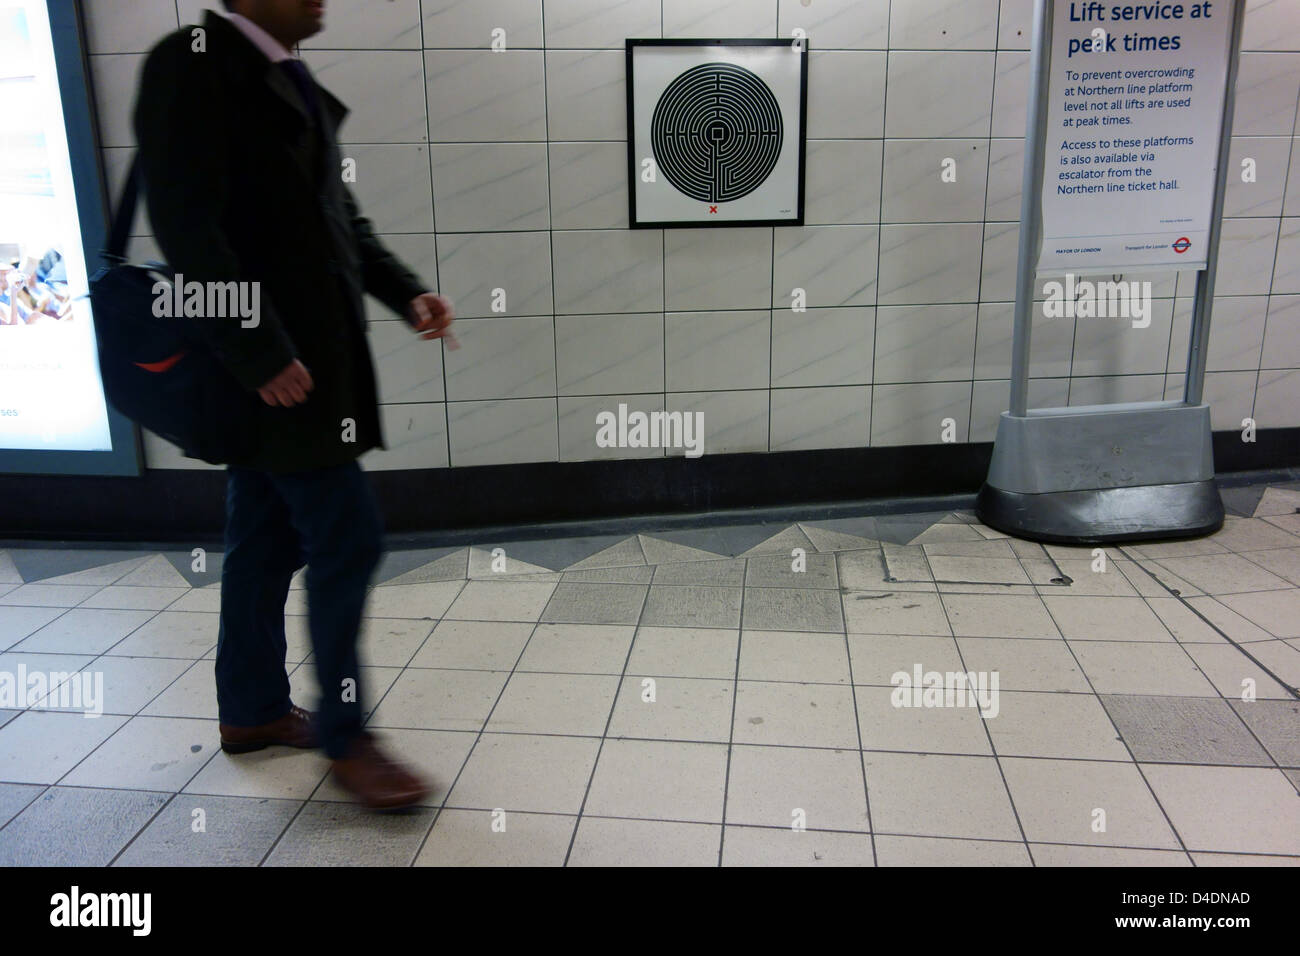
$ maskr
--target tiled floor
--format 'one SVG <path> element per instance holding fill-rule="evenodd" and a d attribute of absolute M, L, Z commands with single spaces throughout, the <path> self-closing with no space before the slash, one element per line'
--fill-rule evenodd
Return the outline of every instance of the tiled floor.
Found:
<path fill-rule="evenodd" d="M 367 815 L 330 782 L 322 756 L 278 748 L 232 759 L 218 750 L 213 675 L 220 555 L 169 554 L 28 548 L 0 552 L 0 675 L 90 672 L 103 676 L 102 717 L 40 706 L 0 711 L 0 864 L 284 864 L 1297 865 L 1300 850 L 1300 485 L 1225 492 L 1232 515 L 1221 533 L 1202 540 L 1106 548 L 1104 570 L 1090 548 L 1045 547 L 1001 536 L 961 512 L 723 528 L 618 537 L 519 542 L 389 554 L 376 579 L 361 647 L 371 726 L 438 784 L 428 806 L 404 815 Z M 919 692 L 899 705 L 895 674 L 969 672 L 997 682 L 975 708 Z M 298 702 L 316 696 L 302 589 L 289 597 L 289 667 Z"/>

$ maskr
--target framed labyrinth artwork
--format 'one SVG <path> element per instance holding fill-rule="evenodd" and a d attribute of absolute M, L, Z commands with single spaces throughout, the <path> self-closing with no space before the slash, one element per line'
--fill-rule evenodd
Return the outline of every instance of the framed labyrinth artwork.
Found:
<path fill-rule="evenodd" d="M 630 39 L 626 41 L 630 220 L 632 228 L 803 225 L 807 79 L 807 39 L 756 39 L 688 40 Z"/>

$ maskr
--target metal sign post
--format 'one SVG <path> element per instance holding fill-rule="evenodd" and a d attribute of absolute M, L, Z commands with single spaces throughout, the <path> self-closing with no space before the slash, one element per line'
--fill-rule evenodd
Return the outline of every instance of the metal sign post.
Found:
<path fill-rule="evenodd" d="M 1049 121 L 1055 8 L 1060 0 L 1036 0 L 1031 59 L 1032 84 L 1028 110 L 1009 410 L 1001 416 L 989 474 L 977 502 L 978 517 L 990 527 L 1029 539 L 1070 543 L 1097 543 L 1160 537 L 1185 537 L 1213 532 L 1223 525 L 1224 510 L 1214 479 L 1210 411 L 1202 399 L 1218 251 L 1227 180 L 1236 82 L 1246 0 L 1229 0 L 1232 19 L 1205 268 L 1197 274 L 1184 400 L 1038 409 L 1028 408 L 1031 339 L 1038 262 L 1043 240 L 1043 193 Z"/>

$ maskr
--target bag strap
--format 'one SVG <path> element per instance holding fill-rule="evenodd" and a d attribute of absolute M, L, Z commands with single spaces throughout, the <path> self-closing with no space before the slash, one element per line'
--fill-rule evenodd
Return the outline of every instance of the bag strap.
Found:
<path fill-rule="evenodd" d="M 126 251 L 130 236 L 130 230 L 134 220 L 138 199 L 141 174 L 138 153 L 132 161 L 110 229 L 106 246 L 102 253 L 103 258 L 114 264 L 126 263 Z"/>

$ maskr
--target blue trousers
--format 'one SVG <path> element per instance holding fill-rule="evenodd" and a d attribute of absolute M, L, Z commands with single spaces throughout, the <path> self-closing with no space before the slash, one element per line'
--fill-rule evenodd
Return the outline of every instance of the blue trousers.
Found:
<path fill-rule="evenodd" d="M 289 682 L 285 667 L 286 645 L 284 610 L 292 575 L 305 564 L 309 630 L 322 696 L 317 709 L 323 749 L 330 758 L 345 756 L 350 742 L 362 729 L 364 698 L 357 653 L 358 632 L 370 578 L 381 556 L 382 520 L 367 478 L 355 461 L 341 466 L 284 475 L 232 467 L 228 469 L 224 562 L 222 567 L 220 624 L 216 661 L 216 682 L 220 722 L 249 728 L 277 720 L 291 708 Z"/>

